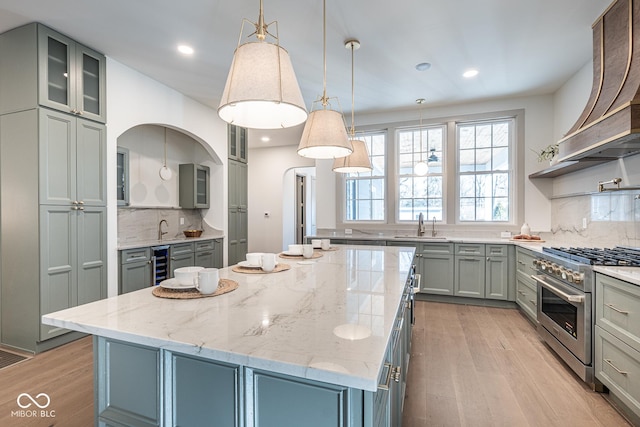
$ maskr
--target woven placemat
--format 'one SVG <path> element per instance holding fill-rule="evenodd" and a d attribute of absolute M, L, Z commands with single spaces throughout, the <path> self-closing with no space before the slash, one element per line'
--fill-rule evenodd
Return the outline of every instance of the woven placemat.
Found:
<path fill-rule="evenodd" d="M 288 259 L 303 260 L 308 258 L 305 258 L 301 255 L 289 255 L 284 253 L 280 253 L 278 257 Z M 309 259 L 314 259 L 319 258 L 323 256 L 323 254 L 319 252 L 314 250 L 313 256 Z"/>
<path fill-rule="evenodd" d="M 154 287 L 152 294 L 157 297 L 172 299 L 192 299 L 218 296 L 235 290 L 240 285 L 236 281 L 229 279 L 220 279 L 218 288 L 215 293 L 204 295 L 194 288 L 186 289 L 170 289 L 159 286 Z"/>
<path fill-rule="evenodd" d="M 278 263 L 274 269 L 270 272 L 263 271 L 261 268 L 257 268 L 243 267 L 238 265 L 232 266 L 232 271 L 239 273 L 252 274 L 267 274 L 280 272 L 288 270 L 292 267 L 288 264 Z"/>

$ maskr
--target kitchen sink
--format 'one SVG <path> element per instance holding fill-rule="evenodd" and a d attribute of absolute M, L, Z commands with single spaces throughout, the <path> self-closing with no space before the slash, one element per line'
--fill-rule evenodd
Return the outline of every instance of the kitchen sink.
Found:
<path fill-rule="evenodd" d="M 396 235 L 398 236 L 394 236 L 394 238 L 399 239 L 408 239 L 406 238 L 424 240 L 443 241 L 447 241 L 448 239 L 447 237 L 441 236 L 427 236 L 407 235 Z"/>

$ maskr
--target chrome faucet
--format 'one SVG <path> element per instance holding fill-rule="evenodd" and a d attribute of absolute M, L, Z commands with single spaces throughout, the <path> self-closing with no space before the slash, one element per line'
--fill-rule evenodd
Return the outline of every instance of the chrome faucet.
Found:
<path fill-rule="evenodd" d="M 162 232 L 162 226 L 163 222 L 168 228 L 168 224 L 166 220 L 164 219 L 163 219 L 159 222 L 158 229 L 158 240 L 162 240 L 162 236 L 168 233 L 167 231 Z"/>
<path fill-rule="evenodd" d="M 437 233 L 435 229 L 436 217 L 434 216 L 432 220 L 432 231 L 431 235 L 432 237 L 436 237 Z"/>
<path fill-rule="evenodd" d="M 418 225 L 417 236 L 423 236 L 425 231 L 424 218 L 422 211 L 419 215 L 418 221 Z"/>

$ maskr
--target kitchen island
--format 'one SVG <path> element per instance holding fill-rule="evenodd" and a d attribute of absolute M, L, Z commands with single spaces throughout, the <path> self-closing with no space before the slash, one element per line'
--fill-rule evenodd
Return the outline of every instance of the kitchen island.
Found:
<path fill-rule="evenodd" d="M 150 288 L 43 316 L 43 323 L 94 335 L 96 407 L 96 424 L 107 426 L 195 425 L 292 426 L 372 426 L 393 425 L 401 415 L 411 331 L 411 288 L 410 275 L 415 249 L 398 247 L 336 246 L 312 260 L 280 259 L 290 270 L 267 274 L 241 274 L 226 268 L 221 270 L 220 277 L 238 282 L 237 290 L 219 296 L 186 300 L 165 299 L 154 296 Z"/>

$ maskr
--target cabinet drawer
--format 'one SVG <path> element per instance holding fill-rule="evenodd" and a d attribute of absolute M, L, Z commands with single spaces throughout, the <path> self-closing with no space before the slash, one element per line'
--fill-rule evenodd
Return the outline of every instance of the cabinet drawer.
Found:
<path fill-rule="evenodd" d="M 209 240 L 205 241 L 201 241 L 195 242 L 195 251 L 213 250 L 214 248 L 214 240 Z"/>
<path fill-rule="evenodd" d="M 531 274 L 533 266 L 533 260 L 535 259 L 535 255 L 531 252 L 525 249 L 517 248 L 516 251 L 516 266 L 517 270 L 525 274 Z"/>
<path fill-rule="evenodd" d="M 595 327 L 595 376 L 605 385 L 637 415 L 640 415 L 640 353 L 598 326 Z"/>
<path fill-rule="evenodd" d="M 121 252 L 121 263 L 123 264 L 135 262 L 146 261 L 150 260 L 150 248 L 146 247 L 147 248 L 139 248 L 123 250 Z"/>
<path fill-rule="evenodd" d="M 417 247 L 417 251 L 426 254 L 454 254 L 454 243 L 424 243 Z"/>
<path fill-rule="evenodd" d="M 522 280 L 520 275 L 518 275 L 516 283 L 516 303 L 521 307 L 524 312 L 533 322 L 537 322 L 537 290 L 529 285 L 527 282 Z"/>
<path fill-rule="evenodd" d="M 486 245 L 485 247 L 486 255 L 489 256 L 507 256 L 508 245 Z"/>
<path fill-rule="evenodd" d="M 601 327 L 640 351 L 640 287 L 623 281 L 600 274 L 596 274 L 596 323 Z"/>
<path fill-rule="evenodd" d="M 195 243 L 191 242 L 190 243 L 186 243 L 174 244 L 170 246 L 170 252 L 171 256 L 175 256 L 183 254 L 193 253 L 194 251 L 194 244 Z"/>
<path fill-rule="evenodd" d="M 455 244 L 455 253 L 458 255 L 478 255 L 485 256 L 485 244 Z"/>

